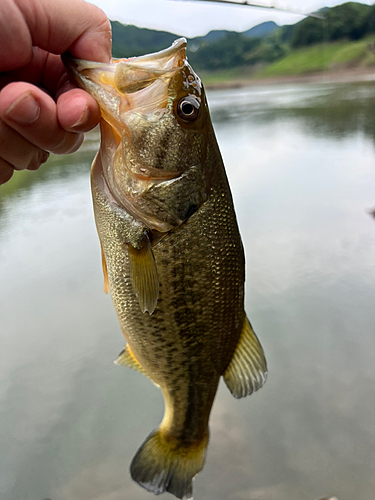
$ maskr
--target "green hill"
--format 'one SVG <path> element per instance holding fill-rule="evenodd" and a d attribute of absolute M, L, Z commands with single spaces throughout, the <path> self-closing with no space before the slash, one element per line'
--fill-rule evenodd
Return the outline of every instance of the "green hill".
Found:
<path fill-rule="evenodd" d="M 278 29 L 279 29 L 279 27 L 275 22 L 271 21 L 267 22 L 264 22 L 242 33 L 245 36 L 252 38 L 262 38 L 268 35 L 269 35 Z"/>
<path fill-rule="evenodd" d="M 324 9 L 325 21 L 308 17 L 296 24 L 279 27 L 273 22 L 262 23 L 242 33 L 223 30 L 214 30 L 202 37 L 196 37 L 188 40 L 188 57 L 195 69 L 199 72 L 216 74 L 221 81 L 224 75 L 249 75 L 268 76 L 297 75 L 341 67 L 351 67 L 370 66 L 374 64 L 374 41 L 372 37 L 375 32 L 375 5 L 371 6 L 353 2 L 348 2 L 335 7 Z M 129 57 L 157 51 L 169 46 L 179 35 L 127 25 L 114 21 L 112 25 L 113 33 L 113 56 L 118 57 Z"/>
<path fill-rule="evenodd" d="M 371 16 L 371 12 L 374 8 L 368 5 L 354 2 L 349 2 L 333 7 L 324 11 L 325 19 L 323 23 L 320 19 L 312 18 L 306 18 L 295 25 L 291 39 L 291 43 L 292 47 L 297 47 L 306 46 L 318 43 L 343 39 L 356 40 L 361 38 L 369 32 L 369 28 L 366 24 L 368 17 Z"/>
<path fill-rule="evenodd" d="M 173 34 L 169 32 L 139 28 L 133 25 L 124 25 L 116 21 L 111 21 L 112 30 L 113 46 L 112 52 L 114 57 L 127 57 L 136 56 L 157 51 L 165 48 L 182 35 Z M 216 43 L 231 36 L 242 35 L 247 38 L 262 38 L 267 36 L 279 28 L 277 24 L 273 22 L 264 22 L 242 33 L 225 30 L 213 30 L 209 32 L 204 36 L 188 39 L 188 50 L 195 53 L 199 48 L 207 45 Z"/>
<path fill-rule="evenodd" d="M 330 44 L 317 44 L 293 50 L 285 57 L 264 68 L 256 73 L 257 78 L 264 78 L 286 76 L 297 76 L 326 71 L 332 71 L 346 69 L 363 68 L 371 66 L 375 66 L 375 53 L 374 49 L 375 35 L 373 35 L 357 41 L 350 41 L 344 40 L 328 43 Z"/>
<path fill-rule="evenodd" d="M 237 33 L 233 31 L 221 30 L 213 30 L 209 32 L 204 36 L 196 37 L 192 39 L 189 40 L 189 43 L 194 44 L 198 44 L 198 47 L 199 46 L 206 43 L 214 43 L 221 39 L 225 38 L 228 34 L 235 33 Z"/>
<path fill-rule="evenodd" d="M 170 46 L 178 36 L 168 32 L 152 30 L 141 28 L 131 25 L 124 25 L 116 21 L 111 21 L 112 29 L 112 36 L 113 42 L 112 53 L 114 57 L 120 57 L 118 58 L 137 56 L 158 51 Z"/>

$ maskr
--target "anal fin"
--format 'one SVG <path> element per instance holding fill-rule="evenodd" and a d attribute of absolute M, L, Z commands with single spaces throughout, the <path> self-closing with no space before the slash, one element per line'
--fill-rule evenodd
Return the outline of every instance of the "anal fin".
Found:
<path fill-rule="evenodd" d="M 121 352 L 115 362 L 115 364 L 129 367 L 141 373 L 146 376 L 148 376 L 146 372 L 142 366 L 140 364 L 135 357 L 128 344 L 127 344 Z"/>
<path fill-rule="evenodd" d="M 159 292 L 159 284 L 156 265 L 150 241 L 146 233 L 141 241 L 138 248 L 134 248 L 132 245 L 128 245 L 129 250 L 130 270 L 131 277 L 133 288 L 138 299 L 140 307 L 143 313 L 147 311 L 151 314 L 153 313 L 157 303 Z"/>
<path fill-rule="evenodd" d="M 251 394 L 259 389 L 264 385 L 267 375 L 267 364 L 262 347 L 254 332 L 248 319 L 245 314 L 244 321 L 239 341 L 236 347 L 235 351 L 231 360 L 223 375 L 224 381 L 234 397 L 241 398 Z"/>

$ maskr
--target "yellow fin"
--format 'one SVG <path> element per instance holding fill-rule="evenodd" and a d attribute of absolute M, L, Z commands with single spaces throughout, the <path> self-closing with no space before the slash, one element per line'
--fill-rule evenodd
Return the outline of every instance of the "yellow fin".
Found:
<path fill-rule="evenodd" d="M 115 364 L 129 367 L 141 373 L 146 376 L 148 376 L 145 370 L 144 369 L 137 360 L 134 355 L 129 346 L 130 345 L 126 345 L 119 355 L 115 362 Z"/>
<path fill-rule="evenodd" d="M 141 486 L 157 495 L 166 491 L 183 500 L 192 500 L 192 481 L 196 474 L 200 472 L 204 464 L 205 454 L 208 442 L 208 435 L 201 441 L 188 446 L 172 439 L 166 439 L 159 429 L 151 433 L 137 452 L 131 463 L 130 470 L 132 478 L 135 481 Z"/>
<path fill-rule="evenodd" d="M 102 264 L 103 271 L 104 281 L 103 289 L 104 293 L 108 294 L 109 290 L 109 284 L 107 266 L 102 246 L 101 248 Z"/>
<path fill-rule="evenodd" d="M 137 296 L 142 313 L 148 311 L 150 315 L 153 313 L 157 303 L 159 292 L 159 283 L 157 273 L 156 263 L 154 257 L 149 239 L 146 234 L 141 241 L 138 248 L 128 245 L 129 251 L 130 267 L 130 271 L 133 288 Z"/>
<path fill-rule="evenodd" d="M 247 396 L 261 388 L 265 383 L 267 375 L 267 364 L 262 347 L 253 330 L 247 317 L 245 316 L 244 322 L 239 340 L 232 358 L 223 375 L 224 381 L 234 397 L 239 398 Z"/>

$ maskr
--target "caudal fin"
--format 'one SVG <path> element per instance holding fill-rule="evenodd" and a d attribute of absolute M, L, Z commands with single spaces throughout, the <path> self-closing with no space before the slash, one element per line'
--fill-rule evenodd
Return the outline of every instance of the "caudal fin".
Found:
<path fill-rule="evenodd" d="M 157 495 L 166 491 L 171 493 L 178 498 L 186 500 L 192 499 L 192 482 L 194 477 L 203 467 L 208 440 L 208 436 L 199 443 L 188 446 L 179 445 L 175 440 L 168 439 L 158 430 L 152 432 L 140 448 L 133 459 L 130 468 L 132 478 L 141 486 Z"/>

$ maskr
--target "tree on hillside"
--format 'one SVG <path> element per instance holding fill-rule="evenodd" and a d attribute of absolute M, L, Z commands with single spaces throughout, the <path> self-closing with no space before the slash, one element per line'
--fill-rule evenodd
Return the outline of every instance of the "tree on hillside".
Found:
<path fill-rule="evenodd" d="M 354 40 L 360 38 L 365 34 L 361 32 L 361 28 L 364 19 L 370 10 L 369 6 L 357 3 L 350 2 L 329 10 L 327 13 L 327 29 L 330 41 L 346 38 Z"/>
<path fill-rule="evenodd" d="M 189 59 L 194 67 L 198 69 L 214 70 L 225 69 L 243 65 L 247 63 L 247 57 L 250 52 L 259 46 L 261 40 L 256 38 L 249 38 L 234 32 L 228 32 L 224 38 L 220 39 L 215 42 L 206 44 L 202 46 L 195 52 L 189 54 Z"/>
<path fill-rule="evenodd" d="M 314 18 L 307 18 L 296 25 L 291 37 L 291 44 L 294 48 L 302 46 L 306 46 L 311 45 L 322 42 L 324 38 L 324 25 L 321 20 Z"/>
<path fill-rule="evenodd" d="M 334 7 L 325 12 L 325 21 L 313 18 L 307 18 L 295 25 L 295 29 L 291 41 L 291 46 L 296 47 L 310 45 L 324 41 L 333 41 L 345 38 L 355 40 L 363 37 L 366 33 L 365 19 L 370 14 L 371 7 L 360 3 L 350 2 Z"/>
<path fill-rule="evenodd" d="M 367 15 L 364 19 L 362 23 L 361 29 L 363 33 L 367 34 L 368 33 L 375 33 L 375 5 L 374 5 L 370 7 L 370 10 Z"/>
<path fill-rule="evenodd" d="M 171 33 L 161 31 L 151 30 L 145 28 L 141 28 L 131 25 L 124 25 L 116 21 L 112 21 L 112 36 L 113 40 L 112 53 L 114 57 L 128 57 L 137 56 L 158 51 L 170 46 L 178 37 L 178 36 Z"/>

